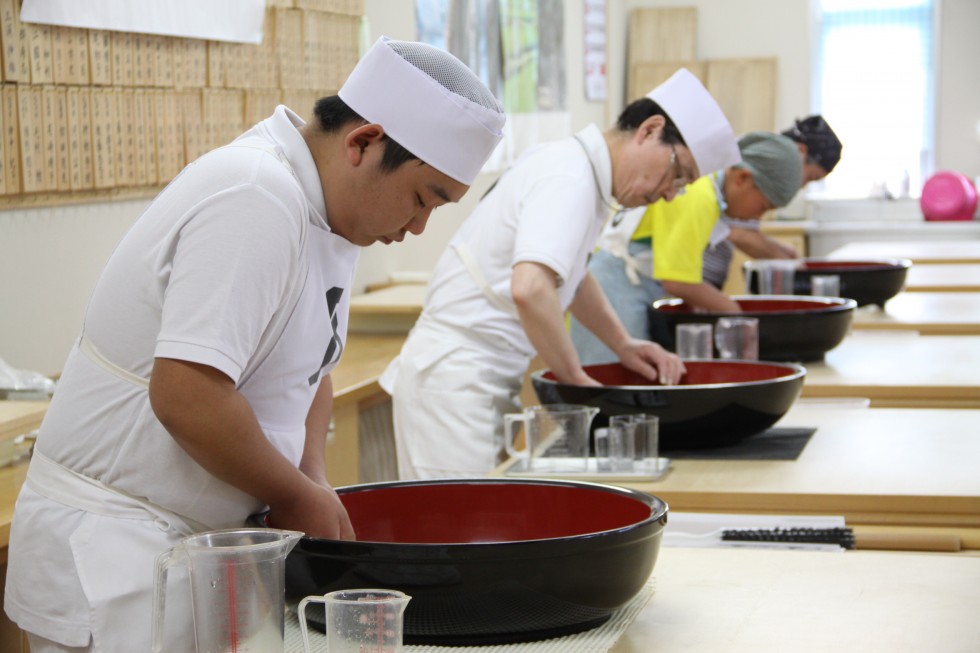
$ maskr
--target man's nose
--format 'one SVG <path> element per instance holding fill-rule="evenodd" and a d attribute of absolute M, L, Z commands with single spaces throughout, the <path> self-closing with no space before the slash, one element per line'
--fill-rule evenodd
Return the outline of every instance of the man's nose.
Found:
<path fill-rule="evenodd" d="M 433 209 L 428 206 L 413 217 L 411 221 L 406 226 L 407 230 L 414 235 L 419 235 L 423 233 Z"/>

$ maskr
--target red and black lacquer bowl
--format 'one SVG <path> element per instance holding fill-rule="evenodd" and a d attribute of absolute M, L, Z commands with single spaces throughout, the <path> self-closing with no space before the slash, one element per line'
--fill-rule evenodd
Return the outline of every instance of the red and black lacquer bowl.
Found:
<path fill-rule="evenodd" d="M 531 374 L 532 384 L 541 403 L 573 403 L 599 407 L 600 413 L 593 422 L 593 426 L 604 426 L 610 416 L 639 413 L 653 414 L 659 417 L 660 450 L 718 447 L 735 443 L 769 428 L 787 412 L 800 394 L 806 370 L 798 364 L 716 360 L 712 361 L 685 361 L 687 372 L 678 385 L 652 385 L 643 377 L 617 363 L 585 366 L 586 372 L 604 386 L 584 386 L 559 383 L 551 372 L 542 369 Z"/>
<path fill-rule="evenodd" d="M 352 543 L 304 536 L 286 560 L 286 589 L 291 597 L 313 596 L 340 589 L 377 587 L 400 590 L 411 596 L 405 612 L 404 641 L 409 644 L 476 645 L 530 641 L 587 630 L 601 624 L 639 593 L 649 577 L 657 557 L 668 508 L 661 499 L 634 490 L 576 481 L 500 479 L 456 479 L 380 483 L 338 488 L 339 495 L 350 516 L 359 540 Z M 306 616 L 313 626 L 322 625 L 324 610 L 310 607 Z"/>
<path fill-rule="evenodd" d="M 883 307 L 886 301 L 901 291 L 904 286 L 908 271 L 913 263 L 907 259 L 849 260 L 832 260 L 817 258 L 801 259 L 794 276 L 794 292 L 798 295 L 811 295 L 810 277 L 817 275 L 837 275 L 840 280 L 840 296 L 855 300 L 858 306 L 873 304 Z M 754 273 L 746 266 L 745 273 L 749 275 L 747 287 L 755 293 L 757 286 Z"/>
<path fill-rule="evenodd" d="M 690 323 L 716 323 L 719 317 L 741 316 L 758 318 L 759 324 L 759 359 L 769 361 L 810 361 L 822 359 L 826 352 L 839 345 L 848 332 L 857 305 L 854 299 L 822 297 L 778 295 L 732 296 L 742 309 L 742 313 L 714 312 L 696 312 L 681 299 L 674 298 L 657 301 L 648 309 L 651 339 L 673 351 L 675 347 L 675 332 L 677 324 Z"/>

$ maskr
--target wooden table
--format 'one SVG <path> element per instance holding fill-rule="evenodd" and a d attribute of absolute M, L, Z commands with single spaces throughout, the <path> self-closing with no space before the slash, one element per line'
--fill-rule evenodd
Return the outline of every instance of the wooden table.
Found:
<path fill-rule="evenodd" d="M 425 284 L 408 283 L 394 285 L 353 297 L 350 304 L 349 331 L 360 333 L 406 333 L 412 328 L 422 309 L 426 288 Z"/>
<path fill-rule="evenodd" d="M 807 372 L 802 393 L 804 397 L 867 397 L 875 407 L 891 407 L 980 408 L 980 336 L 923 336 L 911 331 L 882 331 L 856 330 L 846 337 L 840 345 L 827 353 L 823 361 L 805 363 Z"/>
<path fill-rule="evenodd" d="M 827 257 L 838 260 L 863 260 L 885 258 L 908 258 L 915 264 L 961 264 L 980 263 L 980 239 L 974 240 L 940 241 L 903 241 L 853 242 L 832 251 Z"/>
<path fill-rule="evenodd" d="M 40 424 L 48 405 L 48 401 L 22 401 L 2 400 L 0 404 L 0 443 L 7 441 L 36 429 Z M 7 548 L 14 504 L 26 473 L 26 462 L 0 467 L 0 565 L 6 564 Z"/>
<path fill-rule="evenodd" d="M 780 515 L 842 515 L 849 526 L 879 531 L 959 536 L 963 548 L 980 549 L 980 476 L 976 462 L 980 459 L 980 410 L 923 409 L 915 410 L 842 407 L 799 401 L 776 426 L 817 428 L 796 461 L 673 459 L 670 470 L 658 481 L 619 483 L 663 498 L 674 512 L 745 513 Z M 510 460 L 495 470 L 494 475 L 504 475 Z"/>
<path fill-rule="evenodd" d="M 668 548 L 661 548 L 653 573 L 656 593 L 612 649 L 611 653 L 753 653 L 776 651 L 864 653 L 926 652 L 973 653 L 980 649 L 980 557 L 856 551 L 833 553 L 776 550 Z"/>
<path fill-rule="evenodd" d="M 404 341 L 404 335 L 365 334 L 350 333 L 340 363 L 331 374 L 334 390 L 334 402 L 333 411 L 334 431 L 328 438 L 326 457 L 328 476 L 331 484 L 337 487 L 359 483 L 359 417 L 361 412 L 380 401 L 388 400 L 388 396 L 378 383 L 378 378 L 387 366 L 398 354 Z"/>
<path fill-rule="evenodd" d="M 48 405 L 48 401 L 0 400 L 0 441 L 12 438 L 34 430 L 40 425 Z"/>
<path fill-rule="evenodd" d="M 863 525 L 953 533 L 960 535 L 963 546 L 980 549 L 980 421 L 980 410 L 922 409 L 916 410 L 837 407 L 803 401 L 797 403 L 777 425 L 785 427 L 808 427 L 817 429 L 798 458 L 793 461 L 713 460 L 677 459 L 663 478 L 654 482 L 625 484 L 665 499 L 673 511 L 690 512 L 831 515 L 843 516 L 849 525 Z"/>
<path fill-rule="evenodd" d="M 854 314 L 852 328 L 859 330 L 912 330 L 924 335 L 980 335 L 980 293 L 968 292 L 902 292 L 886 302 L 884 309 L 871 305 L 858 308 Z"/>
<path fill-rule="evenodd" d="M 904 292 L 980 292 L 980 262 L 971 264 L 949 264 L 913 265 L 908 272 L 904 288 Z"/>

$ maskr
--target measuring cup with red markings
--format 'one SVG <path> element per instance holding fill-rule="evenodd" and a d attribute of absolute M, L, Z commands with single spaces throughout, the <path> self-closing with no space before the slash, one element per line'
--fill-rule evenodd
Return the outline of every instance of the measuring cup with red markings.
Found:
<path fill-rule="evenodd" d="M 183 538 L 179 544 L 157 557 L 153 600 L 152 653 L 163 652 L 163 639 L 168 568 L 178 564 L 186 564 L 189 574 L 196 647 L 197 653 L 282 653 L 284 645 L 285 588 L 285 557 L 303 535 L 299 532 L 260 528 L 246 528 L 205 532 Z"/>
<path fill-rule="evenodd" d="M 410 597 L 400 591 L 381 589 L 352 589 L 335 591 L 321 596 L 310 596 L 303 599 L 297 608 L 306 653 L 311 653 L 306 616 L 306 608 L 309 603 L 323 603 L 325 610 L 325 629 L 327 644 L 325 649 L 326 653 L 398 653 L 402 650 L 403 614 Z"/>

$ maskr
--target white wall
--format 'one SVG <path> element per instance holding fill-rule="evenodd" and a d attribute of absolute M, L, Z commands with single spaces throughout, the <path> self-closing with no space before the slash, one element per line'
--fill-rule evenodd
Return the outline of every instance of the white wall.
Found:
<path fill-rule="evenodd" d="M 84 307 L 102 265 L 128 225 L 140 214 L 144 200 L 0 212 L 0 356 L 16 367 L 51 373 L 59 370 L 78 331 Z M 775 56 L 779 58 L 778 122 L 782 125 L 809 111 L 810 0 L 607 0 L 609 19 L 609 103 L 586 102 L 582 86 L 582 0 L 565 2 L 565 36 L 571 127 L 576 130 L 592 121 L 605 128 L 621 109 L 627 11 L 636 6 L 696 6 L 699 10 L 698 53 L 701 58 Z M 942 0 L 941 70 L 937 119 L 938 166 L 956 169 L 972 177 L 980 175 L 980 146 L 975 135 L 975 125 L 980 116 L 980 87 L 977 83 L 977 66 L 980 62 L 980 4 L 975 0 Z M 386 279 L 393 271 L 430 271 L 454 230 L 496 175 L 479 177 L 460 205 L 437 210 L 425 234 L 394 246 L 372 246 L 362 253 L 357 280 L 359 285 Z M 415 39 L 414 3 L 410 0 L 365 0 L 372 40 L 382 33 L 400 39 Z"/>
<path fill-rule="evenodd" d="M 60 371 L 66 355 L 78 334 L 85 305 L 101 270 L 116 244 L 148 202 L 141 200 L 0 212 L 0 357 L 16 368 L 33 370 L 48 374 Z"/>
<path fill-rule="evenodd" d="M 937 168 L 958 171 L 974 179 L 980 178 L 980 90 L 980 3 L 976 0 L 942 0 L 941 6 L 938 99 L 936 116 L 937 130 Z"/>

